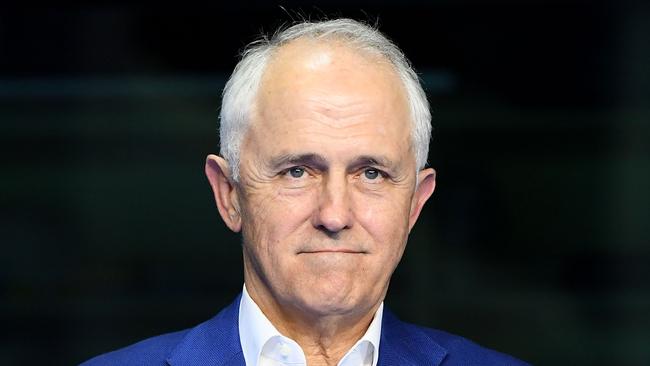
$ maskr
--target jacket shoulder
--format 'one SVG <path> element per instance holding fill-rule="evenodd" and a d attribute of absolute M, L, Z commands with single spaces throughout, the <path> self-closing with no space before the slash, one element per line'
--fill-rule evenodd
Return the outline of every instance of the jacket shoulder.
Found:
<path fill-rule="evenodd" d="M 417 365 L 440 366 L 524 366 L 529 365 L 510 356 L 481 346 L 465 338 L 439 330 L 403 322 L 389 311 L 385 310 L 382 329 L 382 342 L 380 346 L 380 361 L 383 360 L 382 365 L 402 364 Z"/>
<path fill-rule="evenodd" d="M 426 328 L 410 324 L 407 325 L 424 333 L 434 341 L 447 350 L 447 355 L 441 366 L 467 365 L 502 366 L 530 366 L 529 364 L 506 354 L 490 349 L 484 347 L 468 339 L 436 329 Z"/>
<path fill-rule="evenodd" d="M 166 358 L 173 349 L 186 334 L 190 330 L 185 330 L 176 332 L 165 334 L 146 339 L 134 344 L 93 358 L 81 364 L 80 366 L 114 366 L 112 365 L 135 366 L 159 366 L 167 365 Z"/>
<path fill-rule="evenodd" d="M 243 363 L 243 357 L 239 343 L 238 324 L 239 295 L 231 304 L 223 309 L 214 317 L 192 328 L 147 339 L 124 348 L 98 356 L 85 362 L 80 366 L 161 366 L 170 364 L 173 360 L 175 365 L 196 365 L 200 364 L 213 365 L 220 365 L 226 362 L 237 363 Z"/>

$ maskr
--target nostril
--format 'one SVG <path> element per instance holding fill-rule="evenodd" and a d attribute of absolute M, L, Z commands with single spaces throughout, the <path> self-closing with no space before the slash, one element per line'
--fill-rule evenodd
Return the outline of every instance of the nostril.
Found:
<path fill-rule="evenodd" d="M 340 236 L 340 230 L 338 231 L 333 231 L 329 229 L 325 226 L 323 225 L 319 225 L 317 228 L 317 229 L 325 234 L 328 238 L 333 239 L 338 239 Z"/>
<path fill-rule="evenodd" d="M 321 211 L 316 223 L 318 227 L 322 230 L 335 233 L 345 229 L 349 226 L 349 218 L 345 215 L 338 212 L 326 211 Z"/>

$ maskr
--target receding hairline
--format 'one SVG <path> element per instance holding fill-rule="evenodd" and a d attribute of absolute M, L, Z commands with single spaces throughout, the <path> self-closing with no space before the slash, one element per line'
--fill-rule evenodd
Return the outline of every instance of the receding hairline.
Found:
<path fill-rule="evenodd" d="M 274 67 L 282 67 L 281 62 L 296 62 L 300 59 L 296 58 L 305 55 L 304 47 L 316 47 L 330 51 L 334 53 L 343 52 L 371 65 L 376 67 L 390 78 L 390 82 L 399 89 L 399 94 L 407 110 L 409 120 L 404 122 L 408 124 L 409 131 L 414 128 L 412 121 L 413 117 L 409 112 L 410 103 L 407 88 L 396 66 L 387 56 L 373 49 L 365 49 L 349 43 L 345 37 L 333 34 L 326 37 L 316 37 L 309 35 L 304 35 L 278 45 L 270 53 L 261 76 L 253 101 L 249 123 L 246 133 L 256 119 L 260 100 L 263 91 L 268 87 L 270 79 L 277 77 L 277 73 L 272 73 Z"/>
<path fill-rule="evenodd" d="M 271 63 L 277 54 L 281 51 L 304 44 L 312 44 L 315 46 L 323 46 L 333 48 L 339 48 L 348 50 L 358 55 L 366 58 L 372 60 L 384 62 L 394 68 L 395 66 L 388 56 L 382 52 L 372 47 L 368 47 L 359 41 L 352 39 L 346 35 L 333 33 L 334 34 L 320 35 L 304 34 L 296 38 L 287 40 L 279 43 L 272 46 L 268 63 Z"/>

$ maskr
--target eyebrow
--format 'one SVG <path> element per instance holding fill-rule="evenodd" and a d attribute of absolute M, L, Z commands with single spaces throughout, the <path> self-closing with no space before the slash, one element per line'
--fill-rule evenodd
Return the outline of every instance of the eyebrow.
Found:
<path fill-rule="evenodd" d="M 388 158 L 384 156 L 377 156 L 363 155 L 354 159 L 349 166 L 353 168 L 364 166 L 368 165 L 381 167 L 386 168 L 394 168 L 395 166 L 394 162 Z"/>
<path fill-rule="evenodd" d="M 308 153 L 306 154 L 286 154 L 275 157 L 272 159 L 270 164 L 273 169 L 278 169 L 284 167 L 288 165 L 301 165 L 313 167 L 322 170 L 326 169 L 328 164 L 325 158 L 318 154 L 312 153 Z"/>
<path fill-rule="evenodd" d="M 286 154 L 275 157 L 271 160 L 270 166 L 275 170 L 283 168 L 289 165 L 302 165 L 312 167 L 321 170 L 327 170 L 329 164 L 323 156 L 315 153 L 307 153 L 305 154 Z M 361 155 L 353 159 L 348 165 L 348 169 L 353 170 L 367 165 L 390 169 L 395 168 L 395 162 L 384 156 Z"/>

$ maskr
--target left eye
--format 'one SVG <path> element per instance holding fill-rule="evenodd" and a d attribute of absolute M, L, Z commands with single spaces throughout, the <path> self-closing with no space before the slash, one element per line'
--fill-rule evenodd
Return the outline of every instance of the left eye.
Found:
<path fill-rule="evenodd" d="M 379 171 L 376 169 L 366 169 L 364 172 L 364 176 L 368 179 L 373 180 L 377 179 L 380 175 Z"/>
<path fill-rule="evenodd" d="M 304 175 L 305 171 L 305 169 L 301 167 L 294 167 L 290 169 L 288 171 L 292 178 L 300 178 Z"/>

